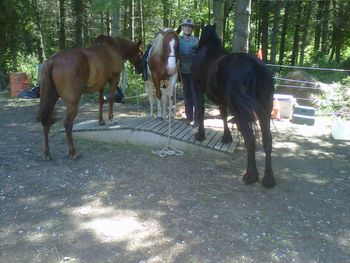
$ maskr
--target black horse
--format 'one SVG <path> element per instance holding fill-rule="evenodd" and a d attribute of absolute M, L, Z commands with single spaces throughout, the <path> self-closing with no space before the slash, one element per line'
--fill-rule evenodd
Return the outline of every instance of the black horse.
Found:
<path fill-rule="evenodd" d="M 253 56 L 245 53 L 235 53 L 229 54 L 224 51 L 222 44 L 215 31 L 216 25 L 201 26 L 202 31 L 197 50 L 192 67 L 192 74 L 197 87 L 196 89 L 199 100 L 200 124 L 197 132 L 195 136 L 196 140 L 201 141 L 205 140 L 204 121 L 204 92 L 210 100 L 219 106 L 222 119 L 224 123 L 224 134 L 222 140 L 223 143 L 228 143 L 232 141 L 231 134 L 227 124 L 227 109 L 231 112 L 243 137 L 247 152 L 247 169 L 243 177 L 244 184 L 253 184 L 259 180 L 255 157 L 255 135 L 253 130 L 256 118 L 259 120 L 262 136 L 262 140 L 265 153 L 265 174 L 262 180 L 263 186 L 269 188 L 274 187 L 276 184 L 273 174 L 271 162 L 272 142 L 272 138 L 270 130 L 270 118 L 273 105 L 274 84 L 272 75 L 264 63 Z"/>

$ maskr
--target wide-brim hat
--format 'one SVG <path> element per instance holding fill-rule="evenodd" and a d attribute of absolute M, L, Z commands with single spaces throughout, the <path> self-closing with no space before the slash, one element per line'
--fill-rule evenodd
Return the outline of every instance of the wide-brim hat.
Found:
<path fill-rule="evenodd" d="M 194 27 L 195 25 L 194 21 L 190 18 L 186 18 L 188 19 L 184 19 L 181 25 L 182 26 L 187 26 Z"/>

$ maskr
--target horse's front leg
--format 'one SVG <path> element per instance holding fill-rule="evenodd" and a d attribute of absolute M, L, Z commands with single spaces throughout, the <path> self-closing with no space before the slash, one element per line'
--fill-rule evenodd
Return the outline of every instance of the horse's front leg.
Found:
<path fill-rule="evenodd" d="M 176 73 L 171 76 L 169 82 L 169 105 L 170 103 L 169 110 L 169 114 L 173 114 L 174 119 L 176 116 L 176 111 L 177 113 L 176 106 L 176 100 L 175 102 L 176 96 L 176 89 L 175 89 L 177 78 L 178 80 L 178 74 Z"/>
<path fill-rule="evenodd" d="M 195 83 L 194 82 L 195 87 L 195 91 L 198 99 L 198 117 L 199 125 L 197 133 L 195 135 L 195 139 L 198 141 L 204 141 L 205 139 L 204 120 L 204 93 L 199 86 Z"/>
<path fill-rule="evenodd" d="M 167 117 L 167 102 L 169 94 L 169 89 L 164 85 L 166 84 L 162 83 L 162 90 L 161 107 L 161 115 L 163 119 L 166 119 Z M 170 115 L 170 110 L 169 113 Z"/>
<path fill-rule="evenodd" d="M 70 158 L 75 159 L 77 155 L 77 153 L 73 142 L 72 131 L 74 120 L 78 112 L 78 107 L 79 101 L 75 102 L 73 102 L 67 103 L 67 114 L 66 118 L 64 122 L 64 125 L 66 133 L 68 148 L 68 153 L 70 157 Z"/>
<path fill-rule="evenodd" d="M 228 127 L 227 120 L 227 107 L 225 105 L 221 105 L 219 106 L 220 112 L 220 114 L 223 121 L 224 127 L 224 132 L 223 136 L 221 140 L 222 143 L 227 144 L 232 142 L 232 136 L 230 131 Z"/>
<path fill-rule="evenodd" d="M 149 114 L 152 118 L 153 116 L 153 112 L 154 96 L 154 89 L 153 84 L 152 82 L 148 80 L 149 81 L 145 81 L 146 91 L 148 96 L 150 108 L 150 114 Z"/>
<path fill-rule="evenodd" d="M 100 91 L 99 89 L 99 125 L 105 125 L 105 123 L 103 119 L 103 106 L 104 102 L 103 87 Z"/>
<path fill-rule="evenodd" d="M 115 90 L 119 83 L 120 75 L 119 73 L 114 76 L 116 77 L 113 77 L 109 84 L 109 112 L 108 116 L 109 120 L 109 124 L 114 124 L 113 117 L 113 107 L 115 96 Z"/>

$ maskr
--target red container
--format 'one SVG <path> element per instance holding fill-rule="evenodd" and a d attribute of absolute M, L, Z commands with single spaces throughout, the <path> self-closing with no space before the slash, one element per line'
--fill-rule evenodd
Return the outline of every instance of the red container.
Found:
<path fill-rule="evenodd" d="M 25 90 L 29 90 L 30 88 L 29 78 L 27 74 L 26 73 L 14 72 L 12 73 L 10 73 L 10 83 L 11 93 L 11 97 L 17 97 L 17 96 L 21 91 Z"/>

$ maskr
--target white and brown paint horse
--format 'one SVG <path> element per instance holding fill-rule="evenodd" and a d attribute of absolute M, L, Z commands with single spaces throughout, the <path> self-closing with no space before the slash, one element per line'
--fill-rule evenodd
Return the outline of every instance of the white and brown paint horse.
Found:
<path fill-rule="evenodd" d="M 145 83 L 150 105 L 150 115 L 153 116 L 153 107 L 155 95 L 157 99 L 157 107 L 158 111 L 157 116 L 161 118 L 166 118 L 167 114 L 167 110 L 166 108 L 168 96 L 170 96 L 170 105 L 172 106 L 174 102 L 173 101 L 175 86 L 178 76 L 178 72 L 177 68 L 179 60 L 178 54 L 179 46 L 179 41 L 177 33 L 171 29 L 159 30 L 159 33 L 154 40 L 147 59 L 147 70 L 149 78 Z"/>

